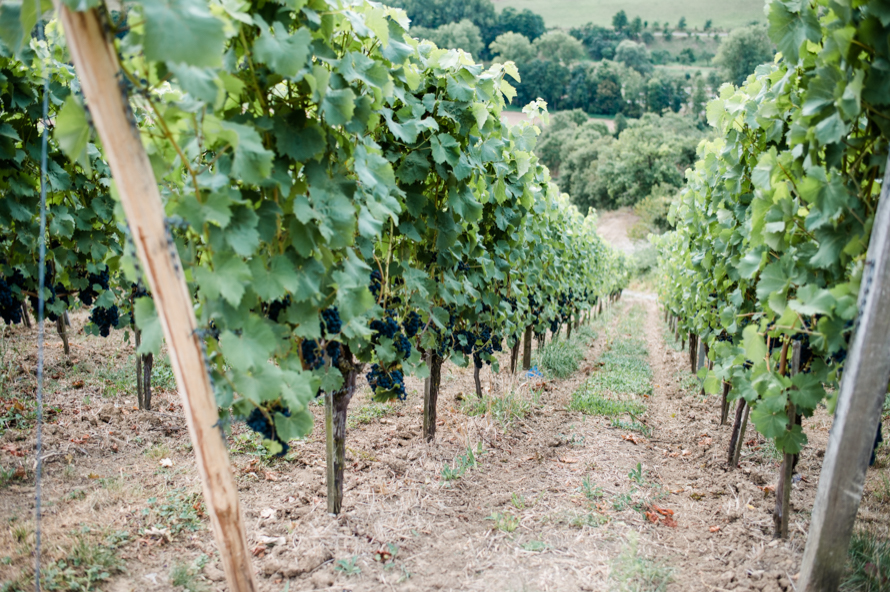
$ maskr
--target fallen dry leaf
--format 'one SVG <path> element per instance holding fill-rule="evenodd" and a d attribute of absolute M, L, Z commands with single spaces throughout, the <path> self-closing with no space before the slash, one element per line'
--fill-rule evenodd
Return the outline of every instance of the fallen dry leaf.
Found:
<path fill-rule="evenodd" d="M 713 526 L 709 529 L 711 533 L 715 533 L 719 531 L 720 530 L 720 526 Z"/>

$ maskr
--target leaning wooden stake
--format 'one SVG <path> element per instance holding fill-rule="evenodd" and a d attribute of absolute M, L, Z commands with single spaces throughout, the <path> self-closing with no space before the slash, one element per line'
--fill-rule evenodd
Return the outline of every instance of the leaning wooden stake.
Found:
<path fill-rule="evenodd" d="M 794 454 L 784 453 L 776 490 L 776 502 L 774 512 L 774 537 L 787 539 L 790 514 L 790 496 L 794 464 Z M 799 367 L 800 353 L 800 343 L 796 342 L 793 347 L 792 361 L 789 375 L 795 375 Z M 789 344 L 787 341 L 783 346 L 781 353 L 780 366 L 780 375 L 786 375 L 787 357 Z M 789 421 L 788 430 L 793 429 L 796 422 L 795 405 L 789 401 L 786 409 Z"/>
<path fill-rule="evenodd" d="M 63 342 L 63 347 L 65 355 L 68 356 L 70 355 L 70 349 L 66 325 L 63 316 L 59 316 L 56 321 L 57 331 Z"/>
<path fill-rule="evenodd" d="M 532 347 L 533 329 L 530 324 L 525 330 L 523 345 L 523 362 L 522 366 L 523 370 L 529 370 L 531 367 Z"/>
<path fill-rule="evenodd" d="M 112 172 L 137 252 L 151 288 L 170 353 L 170 360 L 177 381 L 203 487 L 204 496 L 230 592 L 253 592 L 257 588 L 251 563 L 237 491 L 220 426 L 217 408 L 196 328 L 193 305 L 177 252 L 168 245 L 164 209 L 151 165 L 145 151 L 138 131 L 131 122 L 132 115 L 119 85 L 119 68 L 116 52 L 106 36 L 97 11 L 73 12 L 60 3 L 58 9 L 81 87 Z"/>
<path fill-rule="evenodd" d="M 750 405 L 745 404 L 744 409 L 744 413 L 733 458 L 732 457 L 731 466 L 733 468 L 737 468 L 739 464 L 743 447 L 750 410 Z"/>
<path fill-rule="evenodd" d="M 437 415 L 437 401 L 441 380 L 441 367 L 444 361 L 441 357 L 430 352 L 428 359 L 428 363 L 430 370 L 430 377 L 426 380 L 430 388 L 425 388 L 424 398 L 423 421 L 423 436 L 425 441 L 432 442 L 435 438 Z"/>
<path fill-rule="evenodd" d="M 865 482 L 866 473 L 890 377 L 890 290 L 890 157 L 888 157 L 881 192 L 861 281 L 859 299 L 859 314 L 850 343 L 838 396 L 838 402 L 820 477 L 797 589 L 808 592 L 836 590 L 844 570 L 848 547 Z"/>

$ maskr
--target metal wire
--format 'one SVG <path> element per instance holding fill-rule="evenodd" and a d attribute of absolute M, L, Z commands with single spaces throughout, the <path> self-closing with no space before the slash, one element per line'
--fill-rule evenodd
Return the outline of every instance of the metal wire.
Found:
<path fill-rule="evenodd" d="M 44 315 L 45 298 L 44 294 L 46 254 L 46 181 L 48 142 L 49 75 L 48 66 L 44 77 L 42 122 L 43 126 L 42 137 L 40 188 L 40 232 L 38 240 L 39 248 L 38 293 L 37 321 L 38 325 L 37 392 L 36 441 L 35 493 L 35 592 L 41 591 L 41 574 L 40 570 L 41 548 L 41 499 L 43 396 L 44 344 L 45 338 Z M 40 0 L 35 0 L 37 7 L 37 37 L 40 42 L 46 42 Z"/>

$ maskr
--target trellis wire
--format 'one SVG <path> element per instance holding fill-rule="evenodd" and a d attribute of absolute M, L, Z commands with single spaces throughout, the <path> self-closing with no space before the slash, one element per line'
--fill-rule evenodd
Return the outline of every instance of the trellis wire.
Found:
<path fill-rule="evenodd" d="M 42 446 L 43 396 L 44 345 L 45 336 L 44 317 L 45 298 L 44 294 L 46 247 L 46 181 L 48 142 L 48 127 L 49 75 L 47 62 L 47 69 L 44 73 L 44 81 L 42 115 L 43 132 L 42 137 L 40 183 L 40 234 L 38 239 L 39 251 L 37 320 L 38 326 L 37 394 L 35 486 L 35 591 L 40 592 L 41 586 L 40 562 L 41 556 L 41 504 Z M 39 42 L 46 42 L 40 0 L 35 0 L 37 11 L 37 34 Z"/>

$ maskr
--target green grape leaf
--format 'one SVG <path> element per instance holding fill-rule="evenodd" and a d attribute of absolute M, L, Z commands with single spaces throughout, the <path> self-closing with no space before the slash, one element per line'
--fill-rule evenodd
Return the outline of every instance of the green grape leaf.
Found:
<path fill-rule="evenodd" d="M 356 95 L 350 88 L 336 90 L 328 90 L 322 102 L 322 111 L 328 124 L 335 126 L 343 125 L 351 120 L 355 111 L 355 103 Z"/>
<path fill-rule="evenodd" d="M 790 430 L 784 430 L 780 435 L 775 438 L 775 442 L 777 449 L 787 454 L 798 454 L 801 450 L 803 446 L 807 444 L 808 440 L 807 436 L 803 432 L 801 426 L 794 424 Z"/>
<path fill-rule="evenodd" d="M 821 27 L 815 12 L 808 1 L 796 2 L 800 10 L 793 12 L 788 9 L 786 4 L 778 0 L 772 0 L 769 5 L 768 19 L 770 36 L 785 58 L 795 64 L 800 58 L 800 49 L 805 41 L 819 42 L 821 38 Z"/>
<path fill-rule="evenodd" d="M 296 31 L 293 35 L 289 35 L 285 27 L 281 22 L 275 21 L 272 26 L 271 32 L 267 27 L 260 25 L 262 33 L 254 44 L 253 50 L 254 54 L 259 61 L 266 64 L 271 70 L 287 78 L 292 78 L 305 67 L 310 53 L 311 34 L 308 28 L 302 28 Z"/>
<path fill-rule="evenodd" d="M 756 325 L 748 325 L 743 331 L 743 341 L 746 358 L 755 363 L 763 361 L 766 355 L 767 351 L 766 345 L 763 339 L 757 331 Z"/>
<path fill-rule="evenodd" d="M 226 362 L 240 372 L 246 372 L 257 369 L 263 369 L 278 346 L 278 339 L 267 322 L 255 315 L 251 315 L 246 325 L 242 330 L 241 335 L 236 335 L 228 330 L 223 332 L 219 340 L 220 348 L 226 358 Z"/>
<path fill-rule="evenodd" d="M 65 154 L 71 161 L 79 163 L 89 171 L 90 161 L 87 155 L 87 147 L 91 132 L 84 109 L 72 93 L 66 100 L 56 118 L 54 136 L 60 147 Z"/>
<path fill-rule="evenodd" d="M 134 310 L 135 322 L 141 333 L 141 342 L 139 347 L 136 352 L 141 355 L 158 354 L 164 338 L 161 324 L 152 298 L 148 297 L 141 297 L 134 300 Z"/>
<path fill-rule="evenodd" d="M 288 418 L 279 412 L 274 413 L 274 423 L 277 435 L 283 442 L 287 442 L 304 437 L 312 431 L 313 423 L 313 416 L 308 410 L 302 410 L 304 411 L 292 412 Z"/>
<path fill-rule="evenodd" d="M 818 314 L 829 314 L 836 303 L 836 299 L 828 290 L 820 288 L 813 284 L 809 284 L 798 289 L 797 298 L 789 302 L 789 306 L 798 313 L 810 316 Z"/>
<path fill-rule="evenodd" d="M 769 439 L 776 439 L 783 435 L 786 430 L 788 419 L 785 408 L 786 404 L 786 400 L 785 396 L 781 395 L 766 398 L 757 403 L 750 413 L 750 418 L 759 432 Z"/>
<path fill-rule="evenodd" d="M 222 56 L 225 40 L 224 23 L 210 12 L 208 4 L 199 0 L 153 0 L 141 4 L 145 21 L 144 25 L 145 31 L 143 45 L 146 59 L 154 61 L 180 63 L 202 67 L 219 67 L 222 63 Z"/>
<path fill-rule="evenodd" d="M 819 376 L 809 373 L 798 373 L 792 377 L 792 383 L 796 388 L 789 391 L 789 397 L 799 410 L 806 410 L 810 411 L 815 410 L 827 395 L 822 381 Z"/>

